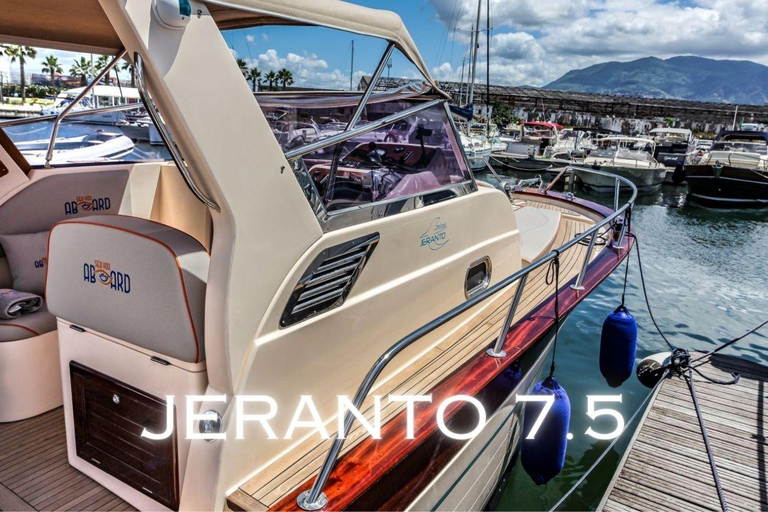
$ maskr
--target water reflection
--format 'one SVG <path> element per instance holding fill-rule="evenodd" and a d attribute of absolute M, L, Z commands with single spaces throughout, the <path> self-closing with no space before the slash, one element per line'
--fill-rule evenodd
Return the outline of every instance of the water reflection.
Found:
<path fill-rule="evenodd" d="M 706 350 L 742 333 L 768 317 L 768 275 L 765 268 L 768 251 L 768 210 L 720 210 L 686 202 L 686 188 L 664 185 L 658 192 L 639 197 L 633 215 L 633 226 L 639 238 L 648 292 L 655 317 L 669 339 L 676 345 L 690 349 Z M 606 443 L 583 435 L 588 427 L 608 431 L 612 428 L 594 423 L 586 416 L 587 395 L 622 395 L 622 402 L 617 408 L 626 419 L 631 416 L 649 391 L 633 377 L 617 389 L 610 388 L 601 377 L 597 359 L 602 321 L 619 303 L 624 272 L 615 272 L 571 313 L 562 330 L 558 350 L 558 380 L 568 392 L 572 406 L 571 432 L 575 435 L 568 445 L 566 465 L 562 473 L 545 486 L 537 487 L 518 464 L 509 473 L 496 506 L 497 510 L 549 510 L 605 449 Z M 639 328 L 638 359 L 665 350 L 666 346 L 651 323 L 642 294 L 636 255 L 632 253 L 627 290 L 627 305 L 637 319 Z M 564 505 L 563 510 L 595 509 L 612 477 L 631 433 L 627 432 L 615 448 Z M 728 354 L 768 364 L 768 332 L 752 335 L 726 350 Z M 591 194 L 576 187 L 576 196 L 606 205 L 612 205 L 613 196 Z M 511 183 L 536 176 L 531 173 L 505 173 L 501 179 Z M 476 177 L 496 186 L 496 179 L 488 173 Z"/>

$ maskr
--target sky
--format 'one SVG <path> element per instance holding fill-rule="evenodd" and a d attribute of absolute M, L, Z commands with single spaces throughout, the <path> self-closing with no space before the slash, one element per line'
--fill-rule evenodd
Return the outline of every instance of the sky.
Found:
<path fill-rule="evenodd" d="M 544 86 L 568 71 L 607 61 L 627 61 L 650 56 L 665 58 L 680 55 L 693 55 L 721 59 L 748 60 L 768 64 L 768 0 L 490 0 L 491 21 L 490 82 L 497 84 Z M 315 27 L 267 27 L 225 32 L 224 37 L 234 56 L 244 59 L 264 72 L 285 67 L 292 71 L 296 85 L 349 89 L 352 39 L 355 44 L 355 58 L 351 69 L 355 87 L 361 76 L 374 70 L 386 45 L 382 41 Z M 463 60 L 467 53 L 470 29 L 477 14 L 478 0 L 351 0 L 362 5 L 395 11 L 402 17 L 431 72 L 439 80 L 460 80 Z M 396 56 L 387 72 L 393 76 L 417 77 L 416 71 L 400 56 Z M 477 67 L 478 81 L 484 81 L 486 56 L 483 31 Z M 38 60 L 27 65 L 30 72 L 40 72 L 41 58 L 52 51 L 41 50 Z M 75 55 L 65 52 L 52 52 L 61 58 L 67 72 Z M 485 0 L 481 0 L 483 5 L 481 26 L 485 30 Z"/>

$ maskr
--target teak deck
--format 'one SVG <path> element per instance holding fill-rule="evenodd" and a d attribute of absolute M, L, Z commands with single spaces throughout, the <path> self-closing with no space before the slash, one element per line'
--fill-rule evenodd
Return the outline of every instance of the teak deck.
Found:
<path fill-rule="evenodd" d="M 57 409 L 27 420 L 12 423 L 0 424 L 0 511 L 63 510 L 134 510 L 129 504 L 84 474 L 75 469 L 68 463 L 63 408 Z"/>
<path fill-rule="evenodd" d="M 488 348 L 498 336 L 516 289 L 515 284 L 483 306 L 486 310 L 408 367 L 374 390 L 376 395 L 399 394 L 420 394 L 429 392 L 435 385 L 474 356 Z M 236 510 L 263 510 L 274 506 L 300 485 L 316 475 L 330 446 L 330 441 L 323 441 L 314 435 L 297 446 L 284 456 L 240 486 L 228 499 L 229 506 Z M 545 266 L 530 274 L 513 322 L 517 322 L 554 292 L 554 284 L 546 285 L 545 276 L 547 270 Z M 563 213 L 559 230 L 550 248 L 556 248 L 590 227 L 593 223 L 590 219 L 550 204 L 530 201 L 519 201 L 513 206 L 520 207 L 528 205 L 543 208 L 557 209 Z M 561 255 L 561 286 L 577 275 L 588 247 L 577 245 Z M 367 432 L 355 421 L 341 454 L 348 452 L 366 438 Z M 399 403 L 382 404 L 382 426 L 403 410 Z M 367 418 L 372 416 L 372 400 L 361 409 Z M 336 433 L 336 420 L 326 426 L 331 437 Z M 596 246 L 592 258 L 596 257 L 602 248 Z"/>
<path fill-rule="evenodd" d="M 670 378 L 660 386 L 641 423 L 599 508 L 606 511 L 669 510 L 721 510 L 710 467 L 688 387 L 684 379 L 676 376 Z M 768 510 L 768 493 L 766 481 L 766 454 L 768 450 L 766 410 L 768 403 L 768 367 L 727 356 L 714 355 L 711 364 L 699 368 L 708 375 L 729 381 L 731 372 L 741 373 L 740 383 L 733 385 L 717 385 L 695 376 L 695 387 L 726 499 L 731 510 Z"/>

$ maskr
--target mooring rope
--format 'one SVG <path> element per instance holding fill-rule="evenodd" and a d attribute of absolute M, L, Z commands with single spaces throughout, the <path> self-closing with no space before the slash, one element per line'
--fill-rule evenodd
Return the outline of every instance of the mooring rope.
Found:
<path fill-rule="evenodd" d="M 556 511 L 565 501 L 583 482 L 599 464 L 615 445 L 633 422 L 659 387 L 664 381 L 670 372 L 670 368 L 666 368 L 661 377 L 649 394 L 645 398 L 625 424 L 623 430 L 611 442 L 590 467 L 585 472 L 569 490 L 550 510 L 550 512 Z"/>
<path fill-rule="evenodd" d="M 560 324 L 559 294 L 560 268 L 560 251 L 555 248 L 555 257 L 550 262 L 545 277 L 545 282 L 548 286 L 552 284 L 554 277 L 555 287 L 555 299 L 554 303 L 555 313 L 555 330 L 552 355 L 552 358 L 549 377 L 552 378 L 554 376 L 556 359 L 556 354 L 558 335 Z"/>
<path fill-rule="evenodd" d="M 768 319 L 743 334 L 724 343 L 712 350 L 692 360 L 688 351 L 684 349 L 675 348 L 663 332 L 654 318 L 647 291 L 641 258 L 639 240 L 633 232 L 626 235 L 632 237 L 635 242 L 643 294 L 649 315 L 656 330 L 672 351 L 671 362 L 660 369 L 664 371 L 662 376 L 630 418 L 625 424 L 624 429 L 612 441 L 590 467 L 561 498 L 549 511 L 552 512 L 558 509 L 565 501 L 584 481 L 599 464 L 618 441 L 646 404 L 673 369 L 685 379 L 690 391 L 705 447 L 721 507 L 724 512 L 728 512 L 727 501 L 725 497 L 704 421 L 695 390 L 693 376 L 694 372 L 710 382 L 723 385 L 731 385 L 737 383 L 740 377 L 737 373 L 732 374 L 732 380 L 720 380 L 704 374 L 697 368 L 704 364 L 711 362 L 711 356 L 768 325 Z M 627 256 L 622 294 L 622 305 L 624 304 L 628 274 L 630 251 Z"/>
<path fill-rule="evenodd" d="M 643 267 L 641 259 L 640 245 L 638 237 L 633 233 L 629 232 L 626 236 L 633 238 L 635 242 L 634 246 L 636 250 L 638 259 L 638 265 L 640 273 L 642 289 L 647 309 L 652 322 L 660 336 L 667 344 L 671 351 L 676 348 L 667 338 L 659 326 L 654 317 L 648 296 L 644 275 Z"/>
<path fill-rule="evenodd" d="M 688 367 L 687 371 L 683 374 L 690 391 L 697 418 L 708 458 L 720 504 L 723 512 L 728 512 L 728 505 L 725 497 L 714 457 L 710 443 L 702 413 L 700 408 L 695 390 L 693 375 L 690 365 L 690 356 L 686 350 L 687 362 Z"/>

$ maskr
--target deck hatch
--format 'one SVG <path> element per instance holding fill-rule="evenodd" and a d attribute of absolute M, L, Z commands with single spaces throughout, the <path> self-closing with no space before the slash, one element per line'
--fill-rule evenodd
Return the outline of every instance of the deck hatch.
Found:
<path fill-rule="evenodd" d="M 287 304 L 280 321 L 282 328 L 291 325 L 339 306 L 343 303 L 379 241 L 380 237 L 377 232 L 323 250 L 313 261 L 296 286 Z"/>

